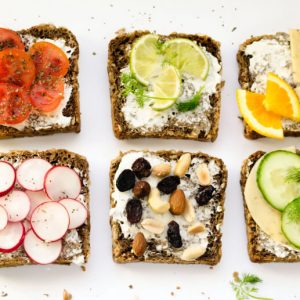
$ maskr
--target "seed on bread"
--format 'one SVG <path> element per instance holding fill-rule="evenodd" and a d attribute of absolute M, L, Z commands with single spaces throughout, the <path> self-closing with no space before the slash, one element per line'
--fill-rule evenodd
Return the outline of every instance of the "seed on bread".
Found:
<path fill-rule="evenodd" d="M 169 175 L 171 171 L 171 165 L 168 163 L 162 163 L 157 165 L 152 168 L 152 175 L 158 177 L 164 177 Z"/>
<path fill-rule="evenodd" d="M 170 208 L 170 212 L 174 215 L 180 215 L 184 213 L 186 202 L 186 198 L 184 193 L 183 190 L 179 189 L 176 189 L 171 195 L 169 199 Z"/>
<path fill-rule="evenodd" d="M 200 185 L 205 186 L 211 185 L 212 180 L 207 164 L 203 163 L 199 165 L 196 171 L 196 172 L 198 179 Z"/>
<path fill-rule="evenodd" d="M 187 230 L 189 234 L 195 234 L 203 232 L 206 230 L 205 227 L 205 225 L 199 222 L 199 223 L 194 224 L 190 226 L 189 226 Z"/>
<path fill-rule="evenodd" d="M 177 162 L 175 166 L 174 173 L 174 175 L 180 177 L 180 178 L 184 176 L 189 168 L 191 163 L 191 154 L 189 153 L 185 153 L 184 155 L 183 153 Z"/>
<path fill-rule="evenodd" d="M 143 233 L 142 232 L 138 232 L 135 236 L 134 241 L 133 239 L 132 247 L 133 253 L 137 256 L 142 256 L 146 250 L 147 248 L 147 242 L 145 238 Z"/>

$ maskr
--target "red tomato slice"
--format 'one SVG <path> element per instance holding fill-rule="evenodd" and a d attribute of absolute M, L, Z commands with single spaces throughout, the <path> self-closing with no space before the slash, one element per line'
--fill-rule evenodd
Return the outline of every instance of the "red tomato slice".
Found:
<path fill-rule="evenodd" d="M 14 31 L 8 29 L 2 28 L 0 28 L 0 51 L 1 51 L 7 48 L 17 48 L 24 51 L 25 49 L 25 47 L 19 35 Z"/>
<path fill-rule="evenodd" d="M 28 92 L 24 90 L 18 86 L 4 83 L 0 83 L 0 124 L 17 124 L 22 122 L 28 118 L 32 108 Z"/>
<path fill-rule="evenodd" d="M 45 112 L 50 112 L 55 110 L 59 105 L 64 97 L 64 83 L 63 79 L 54 79 L 51 81 L 40 81 L 36 82 L 33 86 L 30 94 L 31 100 L 32 105 L 39 110 Z"/>
<path fill-rule="evenodd" d="M 68 70 L 69 66 L 69 62 L 68 58 L 64 52 L 60 48 L 53 44 L 48 42 L 38 42 L 34 44 L 29 50 L 29 54 L 30 54 L 35 64 L 38 75 L 44 77 L 50 75 L 50 76 L 63 77 L 65 76 Z"/>
<path fill-rule="evenodd" d="M 32 60 L 29 55 L 25 52 L 21 50 L 13 48 L 9 48 L 0 52 L 0 83 L 7 83 L 14 84 L 18 86 L 22 86 L 28 88 L 30 87 L 35 78 L 35 66 Z"/>

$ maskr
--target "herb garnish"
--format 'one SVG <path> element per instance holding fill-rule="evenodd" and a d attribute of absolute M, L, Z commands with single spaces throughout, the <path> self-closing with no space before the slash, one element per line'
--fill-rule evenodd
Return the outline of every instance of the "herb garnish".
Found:
<path fill-rule="evenodd" d="M 258 288 L 255 285 L 262 282 L 262 281 L 258 276 L 251 274 L 243 274 L 241 278 L 236 274 L 235 273 L 234 280 L 235 281 L 230 282 L 231 285 L 235 293 L 236 297 L 237 300 L 248 300 L 252 299 L 261 300 L 274 300 L 271 298 L 267 298 L 255 296 L 254 294 L 258 292 Z"/>
<path fill-rule="evenodd" d="M 293 182 L 300 183 L 300 168 L 294 167 L 293 167 L 288 170 L 288 173 L 286 177 L 286 182 Z"/>
<path fill-rule="evenodd" d="M 199 105 L 202 94 L 203 93 L 201 93 L 204 87 L 201 87 L 197 93 L 189 99 L 183 102 L 180 102 L 176 104 L 178 111 L 183 112 L 185 112 L 193 110 Z"/>

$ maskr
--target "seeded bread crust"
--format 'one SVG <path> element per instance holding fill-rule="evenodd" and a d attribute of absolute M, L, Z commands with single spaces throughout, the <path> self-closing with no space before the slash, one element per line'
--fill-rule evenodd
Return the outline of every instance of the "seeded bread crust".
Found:
<path fill-rule="evenodd" d="M 248 244 L 248 251 L 249 257 L 252 262 L 259 263 L 282 262 L 299 262 L 300 258 L 291 253 L 287 257 L 283 258 L 278 257 L 272 253 L 261 247 L 258 237 L 261 230 L 252 217 L 248 209 L 245 201 L 244 192 L 245 187 L 247 179 L 251 170 L 255 164 L 257 160 L 263 156 L 266 153 L 262 151 L 257 151 L 249 156 L 243 163 L 241 170 L 241 176 L 240 183 L 242 191 L 243 196 L 244 210 L 245 219 Z"/>
<path fill-rule="evenodd" d="M 40 151 L 13 151 L 6 153 L 0 153 L 0 160 L 8 161 L 12 163 L 18 161 L 22 161 L 30 158 L 37 157 L 42 158 L 48 161 L 53 165 L 60 165 L 67 166 L 71 168 L 75 168 L 82 171 L 81 180 L 86 182 L 86 184 L 82 184 L 82 189 L 81 193 L 84 195 L 88 212 L 89 212 L 90 201 L 89 188 L 89 166 L 85 157 L 75 153 L 62 149 L 50 149 L 52 150 Z M 84 263 L 87 263 L 90 253 L 90 215 L 88 214 L 87 222 L 77 229 L 78 234 L 82 241 L 82 253 L 84 256 Z M 35 264 L 27 257 L 22 246 L 18 247 L 22 255 L 15 255 L 12 251 L 12 256 L 6 259 L 0 258 L 0 267 L 12 267 Z M 61 256 L 53 264 L 69 265 L 73 262 L 71 258 L 65 258 Z M 62 252 L 62 254 L 66 246 L 64 242 Z"/>
<path fill-rule="evenodd" d="M 158 130 L 153 129 L 145 132 L 129 126 L 125 119 L 121 109 L 126 99 L 122 95 L 122 91 L 120 79 L 120 70 L 129 64 L 129 57 L 127 49 L 131 46 L 136 39 L 143 35 L 150 33 L 149 31 L 135 31 L 131 33 L 120 32 L 115 38 L 110 41 L 108 52 L 108 72 L 110 87 L 112 122 L 113 129 L 115 136 L 119 139 L 126 139 L 148 137 L 162 138 L 166 139 L 170 138 L 177 139 L 187 139 L 203 141 L 209 141 L 213 142 L 217 137 L 221 105 L 221 90 L 225 82 L 218 84 L 216 93 L 210 96 L 210 101 L 212 108 L 210 113 L 211 129 L 206 135 L 204 131 L 199 132 L 197 126 L 186 124 L 183 126 L 179 127 L 171 123 Z M 206 50 L 216 57 L 221 64 L 220 43 L 207 36 L 203 36 L 194 34 L 189 34 L 173 33 L 167 36 L 161 36 L 164 38 L 186 38 L 196 42 L 206 48 Z"/>
<path fill-rule="evenodd" d="M 238 78 L 240 85 L 242 89 L 250 90 L 251 87 L 254 81 L 254 78 L 252 78 L 249 68 L 250 61 L 248 56 L 245 53 L 246 47 L 254 42 L 258 41 L 262 39 L 277 39 L 275 35 L 262 35 L 260 36 L 252 37 L 240 45 L 237 55 L 237 60 L 239 68 L 239 74 Z M 265 138 L 265 137 L 252 130 L 243 119 L 244 129 L 244 136 L 249 139 Z M 300 136 L 300 131 L 294 131 L 284 130 L 284 136 L 293 136 L 295 137 Z"/>
<path fill-rule="evenodd" d="M 220 261 L 222 254 L 222 234 L 216 227 L 217 224 L 223 224 L 224 210 L 225 193 L 227 182 L 227 171 L 226 167 L 221 159 L 210 156 L 204 153 L 198 152 L 200 153 L 191 153 L 192 159 L 195 157 L 203 158 L 208 161 L 214 160 L 221 170 L 222 175 L 219 179 L 222 186 L 219 194 L 213 197 L 217 198 L 218 206 L 222 207 L 222 212 L 216 212 L 214 216 L 212 216 L 211 229 L 213 233 L 211 238 L 209 238 L 209 242 L 207 250 L 205 254 L 199 258 L 193 261 L 184 261 L 177 257 L 176 258 L 168 256 L 167 254 L 163 252 L 155 256 L 147 257 L 138 257 L 133 254 L 132 249 L 132 239 L 125 239 L 122 234 L 120 225 L 110 217 L 110 223 L 112 230 L 112 252 L 113 260 L 118 263 L 141 262 L 179 264 L 200 264 L 215 265 Z M 132 150 L 124 153 L 121 152 L 117 158 L 111 162 L 110 171 L 110 206 L 111 208 L 115 207 L 115 202 L 112 196 L 114 189 L 114 179 L 115 175 L 123 156 L 128 153 L 137 151 Z M 144 151 L 161 157 L 167 160 L 178 160 L 184 152 L 171 150 L 172 151 L 168 151 L 163 150 L 155 152 L 149 151 Z M 149 242 L 148 247 L 155 247 L 154 242 Z"/>
<path fill-rule="evenodd" d="M 27 34 L 37 38 L 61 39 L 65 40 L 66 45 L 75 49 L 70 58 L 70 66 L 68 72 L 65 77 L 65 81 L 72 86 L 72 92 L 69 100 L 62 114 L 67 117 L 72 117 L 71 123 L 69 126 L 63 127 L 56 125 L 43 129 L 35 129 L 26 127 L 22 130 L 18 130 L 12 127 L 0 125 L 0 139 L 5 139 L 19 137 L 48 135 L 51 134 L 69 132 L 73 132 L 80 133 L 80 115 L 79 92 L 78 74 L 79 70 L 78 66 L 79 52 L 79 46 L 76 38 L 72 32 L 63 27 L 59 27 L 49 24 L 43 24 L 34 26 L 28 29 L 17 31 L 18 34 L 23 35 Z"/>

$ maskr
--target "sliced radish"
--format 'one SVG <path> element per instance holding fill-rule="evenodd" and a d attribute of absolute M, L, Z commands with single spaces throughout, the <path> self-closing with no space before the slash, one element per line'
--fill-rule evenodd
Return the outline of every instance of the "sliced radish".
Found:
<path fill-rule="evenodd" d="M 25 233 L 29 231 L 31 229 L 31 225 L 29 221 L 28 221 L 26 218 L 23 222 Z"/>
<path fill-rule="evenodd" d="M 43 189 L 44 187 L 44 181 L 46 173 L 52 168 L 52 165 L 47 161 L 43 159 L 37 158 L 31 158 L 33 159 L 28 159 L 26 160 L 18 167 L 17 172 L 17 179 L 19 184 L 25 189 L 32 191 L 38 191 Z"/>
<path fill-rule="evenodd" d="M 61 204 L 57 202 L 51 201 L 53 202 L 47 202 L 40 205 L 33 211 L 31 219 L 31 226 L 34 232 L 38 237 L 46 242 L 51 242 L 56 241 L 62 238 L 65 234 L 68 229 L 70 221 L 69 215 L 65 207 Z"/>
<path fill-rule="evenodd" d="M 5 229 L 6 225 L 7 227 L 8 221 L 8 214 L 6 210 L 3 206 L 0 205 L 0 231 L 4 229 Z"/>
<path fill-rule="evenodd" d="M 25 193 L 27 194 L 30 200 L 30 210 L 26 218 L 30 221 L 32 213 L 36 207 L 43 203 L 47 202 L 52 201 L 47 195 L 44 191 L 39 191 L 35 192 L 31 191 L 26 191 Z"/>
<path fill-rule="evenodd" d="M 14 251 L 22 244 L 24 239 L 25 233 L 24 227 L 22 223 L 22 222 L 11 223 L 9 222 L 5 228 L 1 231 L 0 232 L 0 252 L 4 252 L 6 253 Z"/>
<path fill-rule="evenodd" d="M 69 228 L 67 229 L 73 229 L 77 228 L 83 224 L 87 218 L 88 213 L 86 208 L 82 203 L 78 201 L 73 199 L 67 198 L 68 199 L 63 199 L 59 201 L 67 210 L 69 214 L 70 220 Z"/>
<path fill-rule="evenodd" d="M 38 238 L 33 231 L 34 230 L 30 230 L 26 233 L 24 241 L 24 249 L 29 258 L 35 262 L 35 263 L 42 264 L 49 264 L 55 261 L 59 256 L 61 252 L 62 248 L 62 240 L 54 241 L 56 242 L 47 243 Z"/>
<path fill-rule="evenodd" d="M 0 196 L 3 196 L 9 193 L 14 186 L 15 185 L 16 177 L 16 172 L 13 166 L 9 163 L 4 161 L 0 161 Z"/>
<path fill-rule="evenodd" d="M 30 209 L 30 200 L 26 193 L 22 191 L 16 190 L 11 191 L 8 195 L 1 197 L 0 198 L 0 205 L 2 205 L 6 210 L 8 214 L 8 220 L 11 222 L 17 222 L 21 221 L 25 219 Z"/>
<path fill-rule="evenodd" d="M 44 187 L 45 185 L 45 190 L 48 196 L 52 199 L 56 201 L 66 198 L 71 198 L 76 199 L 80 193 L 81 189 L 81 182 L 79 177 L 77 173 L 73 169 L 63 166 L 56 166 L 50 169 L 46 175 L 45 182 Z"/>

